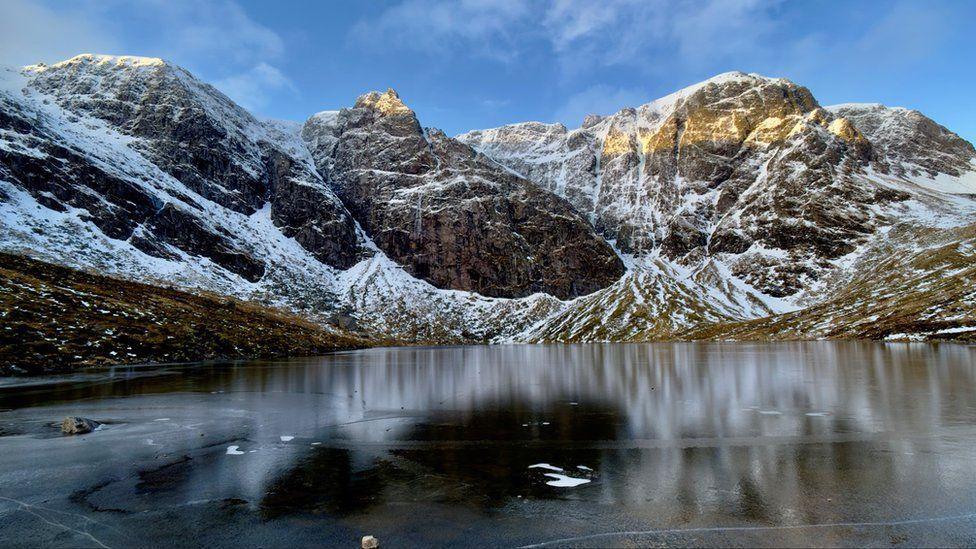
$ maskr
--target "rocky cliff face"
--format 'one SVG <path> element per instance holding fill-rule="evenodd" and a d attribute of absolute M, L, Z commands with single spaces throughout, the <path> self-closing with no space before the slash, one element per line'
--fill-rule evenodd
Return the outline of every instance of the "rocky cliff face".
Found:
<path fill-rule="evenodd" d="M 788 81 L 730 72 L 635 109 L 625 109 L 609 117 L 588 117 L 581 128 L 569 131 L 560 125 L 529 123 L 467 133 L 458 138 L 571 201 L 623 250 L 638 256 L 660 254 L 681 264 L 694 265 L 706 257 L 718 257 L 732 268 L 732 272 L 766 294 L 779 297 L 798 294 L 833 268 L 833 261 L 854 251 L 879 229 L 894 222 L 897 205 L 913 198 L 901 185 L 872 178 L 874 171 L 896 175 L 920 172 L 957 179 L 972 171 L 972 146 L 918 114 L 895 109 L 873 115 L 857 108 L 822 109 L 809 91 Z"/>
<path fill-rule="evenodd" d="M 213 221 L 208 209 L 216 208 L 249 217 L 268 204 L 273 222 L 328 266 L 343 268 L 354 265 L 359 248 L 353 219 L 315 171 L 308 156 L 290 147 L 283 131 L 260 122 L 216 90 L 180 69 L 157 59 L 82 55 L 58 64 L 26 67 L 17 85 L 5 93 L 2 126 L 8 132 L 0 163 L 6 180 L 23 189 L 47 207 L 62 212 L 76 207 L 111 239 L 126 240 L 150 256 L 171 260 L 183 253 L 206 258 L 252 283 L 264 275 L 265 262 L 237 242 L 229 228 Z"/>
<path fill-rule="evenodd" d="M 435 129 L 422 129 L 415 115 L 392 90 L 381 94 L 374 92 L 360 97 L 352 109 L 311 117 L 302 130 L 319 169 L 377 246 L 412 274 L 442 288 L 472 291 L 488 296 L 517 297 L 543 292 L 565 299 L 587 294 L 609 285 L 624 273 L 623 264 L 611 248 L 566 201 L 526 180 Z"/>

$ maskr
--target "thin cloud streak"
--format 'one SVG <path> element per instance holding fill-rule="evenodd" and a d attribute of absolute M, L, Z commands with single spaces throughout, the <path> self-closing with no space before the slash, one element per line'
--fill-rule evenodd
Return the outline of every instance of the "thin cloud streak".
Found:
<path fill-rule="evenodd" d="M 438 57 L 461 55 L 474 55 L 505 62 L 514 60 L 520 55 L 519 46 L 520 29 L 526 24 L 531 10 L 529 4 L 520 0 L 405 0 L 372 18 L 359 21 L 350 31 L 350 39 L 355 46 L 376 53 L 387 54 L 392 51 L 403 50 Z"/>

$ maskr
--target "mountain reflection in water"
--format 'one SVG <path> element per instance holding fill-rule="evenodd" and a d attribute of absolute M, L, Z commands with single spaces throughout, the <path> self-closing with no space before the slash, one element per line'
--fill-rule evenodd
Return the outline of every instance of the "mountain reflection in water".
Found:
<path fill-rule="evenodd" d="M 976 351 L 963 346 L 820 342 L 772 344 L 685 343 L 372 349 L 311 359 L 200 365 L 159 370 L 127 369 L 40 385 L 0 388 L 0 432 L 23 454 L 0 457 L 0 495 L 23 501 L 32 493 L 7 482 L 40 460 L 53 469 L 66 462 L 87 464 L 89 474 L 46 489 L 48 499 L 65 493 L 65 507 L 102 517 L 107 508 L 133 532 L 144 528 L 145 516 L 205 500 L 220 519 L 252 532 L 270 528 L 302 540 L 317 517 L 338 531 L 368 529 L 407 544 L 454 543 L 451 532 L 436 528 L 459 520 L 496 542 L 510 544 L 603 531 L 726 525 L 756 526 L 885 521 L 928 513 L 938 517 L 974 509 L 976 486 L 971 464 L 976 456 Z M 43 422 L 69 413 L 110 421 L 108 430 L 87 436 L 111 446 L 70 444 L 46 433 Z M 778 533 L 776 544 L 819 544 L 889 541 L 890 531 L 828 531 Z M 938 540 L 954 543 L 975 531 L 971 520 L 940 527 Z M 572 488 L 548 485 L 557 467 L 566 476 L 590 481 Z M 718 537 L 694 538 L 699 543 L 757 543 L 755 539 Z M 169 531 L 155 523 L 151 529 L 164 539 Z M 0 541 L 14 530 L 0 522 Z M 227 446 L 238 445 L 241 455 L 227 455 Z M 220 537 L 193 540 L 223 543 Z"/>

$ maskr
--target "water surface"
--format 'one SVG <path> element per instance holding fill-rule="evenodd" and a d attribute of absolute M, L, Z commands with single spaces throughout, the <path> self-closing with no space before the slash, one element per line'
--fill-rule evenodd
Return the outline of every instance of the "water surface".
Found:
<path fill-rule="evenodd" d="M 818 342 L 767 344 L 688 343 L 373 349 L 308 359 L 115 369 L 50 379 L 6 379 L 0 386 L 0 545 L 13 547 L 252 546 L 356 546 L 361 535 L 375 534 L 386 547 L 493 545 L 605 546 L 610 545 L 851 546 L 976 545 L 976 348 L 950 345 Z M 84 436 L 64 437 L 50 425 L 70 413 L 104 422 L 105 428 Z"/>

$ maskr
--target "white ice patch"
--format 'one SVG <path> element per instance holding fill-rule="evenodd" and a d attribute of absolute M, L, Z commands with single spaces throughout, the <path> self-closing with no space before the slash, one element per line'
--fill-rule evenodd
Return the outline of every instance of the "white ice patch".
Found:
<path fill-rule="evenodd" d="M 239 446 L 235 445 L 231 445 L 230 447 L 229 445 L 226 451 L 226 455 L 242 455 L 246 453 L 244 452 L 239 450 Z"/>
<path fill-rule="evenodd" d="M 589 472 L 593 471 L 593 469 L 589 467 L 582 465 L 577 465 L 577 469 L 585 471 L 589 471 Z"/>
<path fill-rule="evenodd" d="M 809 417 L 826 417 L 830 415 L 830 413 L 828 412 L 809 412 L 805 414 L 805 415 Z"/>
<path fill-rule="evenodd" d="M 539 463 L 528 466 L 530 467 L 527 468 L 532 469 L 537 468 L 541 469 L 545 469 L 553 471 L 560 472 L 564 471 L 564 469 L 552 465 L 547 463 Z"/>
<path fill-rule="evenodd" d="M 571 477 L 565 475 L 553 473 L 545 473 L 545 476 L 553 478 L 554 480 L 546 482 L 547 485 L 557 487 L 574 487 L 591 482 L 590 479 L 583 479 Z"/>
<path fill-rule="evenodd" d="M 283 435 L 279 437 L 282 442 L 288 442 L 294 439 L 296 437 L 289 435 Z"/>

